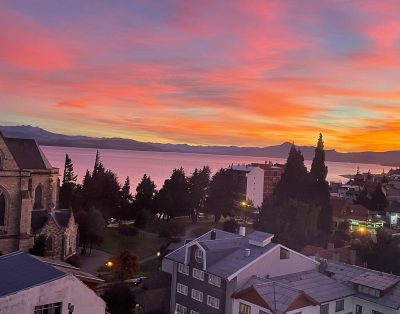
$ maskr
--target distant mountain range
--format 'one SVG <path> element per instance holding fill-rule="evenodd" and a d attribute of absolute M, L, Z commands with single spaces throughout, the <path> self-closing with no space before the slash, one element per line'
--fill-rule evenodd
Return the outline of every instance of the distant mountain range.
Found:
<path fill-rule="evenodd" d="M 286 158 L 292 143 L 286 142 L 279 145 L 264 147 L 248 147 L 226 146 L 195 146 L 184 144 L 168 144 L 141 142 L 129 139 L 117 138 L 101 138 L 82 136 L 72 136 L 53 133 L 40 128 L 27 125 L 29 126 L 0 126 L 0 130 L 6 137 L 33 138 L 41 145 L 46 146 L 80 147 L 85 148 L 112 149 L 123 150 L 148 151 L 173 152 L 207 154 L 246 156 L 278 158 Z M 366 163 L 383 164 L 393 166 L 400 166 L 400 151 L 374 152 L 361 152 L 343 153 L 332 150 L 326 150 L 326 160 L 331 161 L 357 163 Z M 314 147 L 310 146 L 298 146 L 306 159 L 312 159 L 314 155 Z"/>

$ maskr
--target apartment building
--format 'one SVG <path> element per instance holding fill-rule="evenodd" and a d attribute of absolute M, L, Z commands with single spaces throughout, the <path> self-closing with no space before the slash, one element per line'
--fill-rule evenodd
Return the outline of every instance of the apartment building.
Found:
<path fill-rule="evenodd" d="M 272 241 L 272 234 L 257 231 L 246 235 L 243 227 L 238 235 L 218 230 L 211 231 L 171 252 L 163 260 L 162 269 L 172 275 L 170 313 L 189 314 L 205 313 L 256 314 L 351 314 L 400 314 L 400 277 L 332 260 L 324 260 L 316 261 Z"/>
<path fill-rule="evenodd" d="M 203 313 L 233 313 L 234 307 L 234 300 L 232 296 L 238 288 L 242 287 L 252 275 L 274 277 L 284 275 L 288 273 L 312 270 L 317 267 L 318 262 L 310 258 L 306 257 L 279 244 L 271 242 L 274 235 L 257 231 L 245 236 L 245 230 L 242 226 L 240 234 L 234 234 L 218 230 L 213 230 L 173 251 L 164 258 L 162 264 L 162 270 L 172 274 L 170 313 L 192 314 Z"/>
<path fill-rule="evenodd" d="M 261 207 L 263 201 L 268 198 L 272 196 L 275 188 L 278 182 L 279 182 L 284 171 L 284 165 L 274 164 L 273 165 L 271 162 L 263 164 L 252 164 L 253 168 L 247 173 L 247 178 L 246 199 L 252 202 L 255 207 Z"/>

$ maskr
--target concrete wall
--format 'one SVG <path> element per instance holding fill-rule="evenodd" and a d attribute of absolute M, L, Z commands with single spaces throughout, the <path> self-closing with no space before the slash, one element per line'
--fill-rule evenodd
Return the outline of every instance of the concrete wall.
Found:
<path fill-rule="evenodd" d="M 0 298 L 0 314 L 4 314 L 19 313 L 23 314 L 28 313 L 33 313 L 35 306 L 48 304 L 62 302 L 62 313 L 68 313 L 68 304 L 70 303 L 74 305 L 74 314 L 100 314 L 105 313 L 105 302 L 86 286 L 78 279 L 71 275 L 69 275 L 60 279 L 16 293 L 12 295 Z"/>
<path fill-rule="evenodd" d="M 389 314 L 398 314 L 400 313 L 400 309 L 396 311 L 396 310 L 373 303 L 357 297 L 353 297 L 352 300 L 352 309 L 353 313 L 356 313 L 356 305 L 361 305 L 363 308 L 363 313 L 372 313 L 372 310 L 378 311 L 382 313 Z"/>
<path fill-rule="evenodd" d="M 263 201 L 264 193 L 264 170 L 258 167 L 254 167 L 247 175 L 247 185 L 246 198 L 247 200 L 252 202 L 255 207 L 261 207 Z"/>
<path fill-rule="evenodd" d="M 242 271 L 237 275 L 237 284 L 239 288 L 242 285 L 253 275 L 258 276 L 264 278 L 267 276 L 272 277 L 314 269 L 318 266 L 318 263 L 298 253 L 290 252 L 289 259 L 280 259 L 280 245 L 276 245 L 278 246 L 275 248 L 262 258 L 257 261 Z"/>

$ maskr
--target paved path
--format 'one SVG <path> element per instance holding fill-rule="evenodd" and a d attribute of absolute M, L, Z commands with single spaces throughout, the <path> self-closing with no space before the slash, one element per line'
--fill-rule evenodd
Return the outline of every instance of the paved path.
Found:
<path fill-rule="evenodd" d="M 96 276 L 97 276 L 97 271 L 112 255 L 106 252 L 98 250 L 92 249 L 91 256 L 87 255 L 85 256 L 81 255 L 82 266 L 80 268 L 82 271 L 87 272 Z"/>

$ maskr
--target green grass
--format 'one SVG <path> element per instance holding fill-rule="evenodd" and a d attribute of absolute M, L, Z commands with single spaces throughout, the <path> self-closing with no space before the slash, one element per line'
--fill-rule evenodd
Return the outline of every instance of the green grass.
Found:
<path fill-rule="evenodd" d="M 119 233 L 117 228 L 106 228 L 104 235 L 104 239 L 103 243 L 96 248 L 104 251 L 109 253 L 113 255 L 117 255 L 124 250 L 128 250 L 132 252 L 142 259 L 151 255 L 155 255 L 159 251 L 160 246 L 168 242 L 168 240 L 164 238 L 159 238 L 158 235 L 152 234 L 147 233 L 139 231 L 138 235 L 134 236 L 124 236 Z"/>

